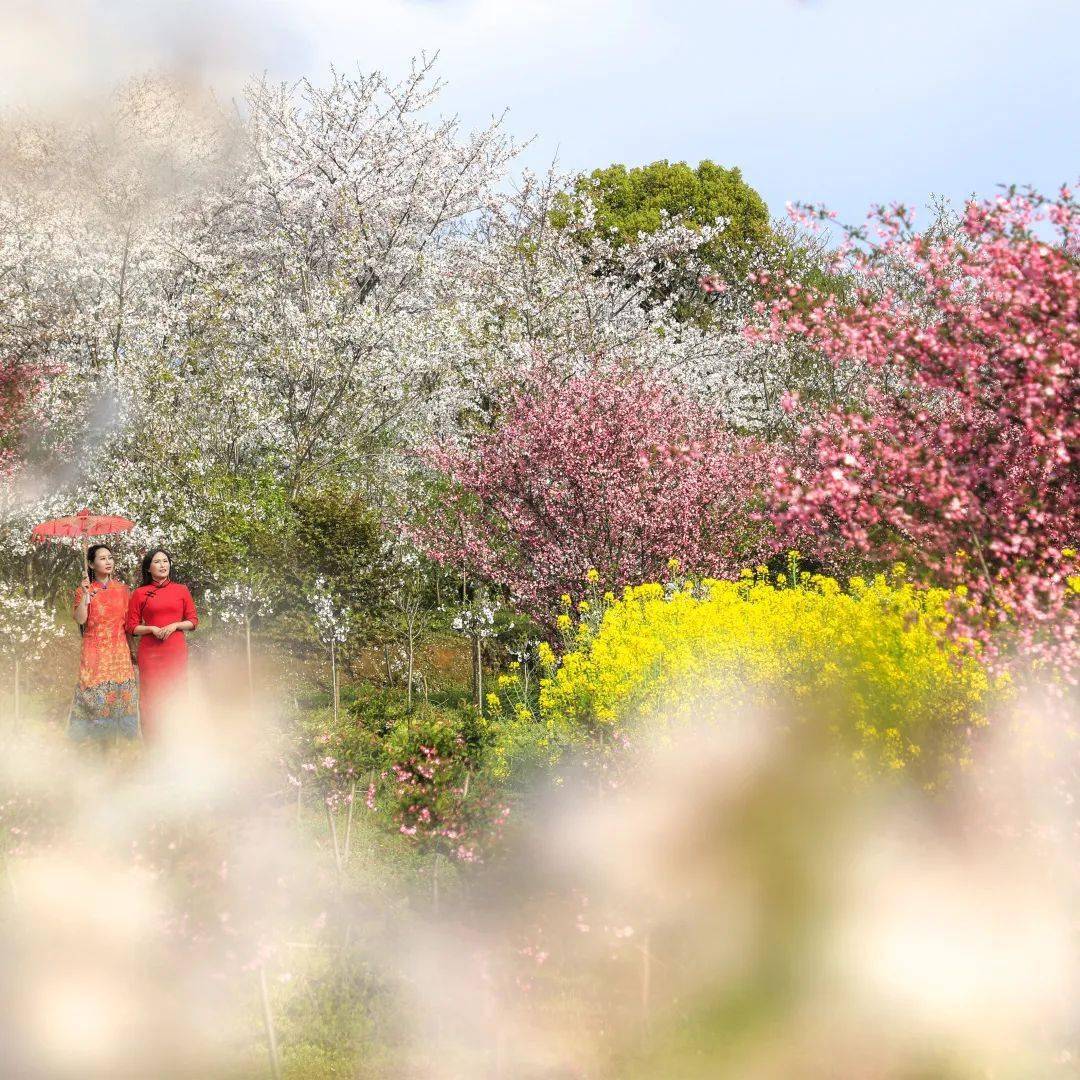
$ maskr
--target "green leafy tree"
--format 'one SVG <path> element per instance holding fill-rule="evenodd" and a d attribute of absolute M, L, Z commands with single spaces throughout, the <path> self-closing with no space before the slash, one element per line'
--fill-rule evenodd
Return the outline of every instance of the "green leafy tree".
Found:
<path fill-rule="evenodd" d="M 642 235 L 655 234 L 674 220 L 694 230 L 722 227 L 698 248 L 684 275 L 674 277 L 675 313 L 679 321 L 740 327 L 754 301 L 764 298 L 758 281 L 780 277 L 791 278 L 828 293 L 843 295 L 846 285 L 829 272 L 824 245 L 789 225 L 771 225 L 767 203 L 744 179 L 738 167 L 727 168 L 705 159 L 695 169 L 683 162 L 660 161 L 631 169 L 619 163 L 581 176 L 552 216 L 557 228 L 577 224 L 583 241 L 598 235 L 617 247 L 636 243 Z M 698 284 L 702 267 L 728 286 L 723 300 L 702 294 Z M 592 228 L 579 228 L 585 209 L 591 210 Z M 672 294 L 669 290 L 655 299 L 668 299 Z"/>
<path fill-rule="evenodd" d="M 316 579 L 323 579 L 341 604 L 354 612 L 372 612 L 384 604 L 381 567 L 384 536 L 379 517 L 358 492 L 341 483 L 312 488 L 290 500 L 293 548 L 290 562 L 297 586 L 306 591 Z"/>
<path fill-rule="evenodd" d="M 669 285 L 652 298 L 655 302 L 675 300 L 675 316 L 681 321 L 702 324 L 715 320 L 716 307 L 697 286 L 702 269 L 730 280 L 745 281 L 752 268 L 760 263 L 761 252 L 776 246 L 765 201 L 743 178 L 739 168 L 726 168 L 706 160 L 694 168 L 685 163 L 664 160 L 631 169 L 620 163 L 582 175 L 554 212 L 553 223 L 558 227 L 574 226 L 584 244 L 597 237 L 617 248 L 638 243 L 642 235 L 652 235 L 675 222 L 699 231 L 719 229 L 686 260 L 683 273 L 668 277 Z"/>
<path fill-rule="evenodd" d="M 289 550 L 292 519 L 285 486 L 271 474 L 263 472 L 234 473 L 221 468 L 212 467 L 204 470 L 187 501 L 192 508 L 191 519 L 183 522 L 183 539 L 175 546 L 188 582 L 196 588 L 218 590 L 228 584 L 259 582 L 276 594 L 281 590 L 281 569 Z"/>
<path fill-rule="evenodd" d="M 354 675 L 365 649 L 384 647 L 385 627 L 391 608 L 385 563 L 386 534 L 379 515 L 359 492 L 345 482 L 340 481 L 309 488 L 290 501 L 292 546 L 287 574 L 292 613 L 308 620 L 313 599 L 319 597 L 336 612 L 337 661 Z M 294 636 L 302 636 L 299 625 L 293 628 Z"/>
<path fill-rule="evenodd" d="M 588 197 L 595 208 L 595 224 L 601 233 L 623 243 L 633 243 L 640 233 L 655 233 L 668 220 L 677 216 L 692 227 L 712 226 L 721 218 L 725 223 L 720 235 L 702 252 L 709 265 L 721 265 L 737 248 L 761 246 L 770 236 L 768 208 L 762 198 L 743 178 L 739 167 L 726 168 L 705 159 L 695 169 L 683 162 L 671 163 L 665 160 L 632 169 L 620 164 L 597 170 L 577 181 L 576 192 L 579 197 Z"/>

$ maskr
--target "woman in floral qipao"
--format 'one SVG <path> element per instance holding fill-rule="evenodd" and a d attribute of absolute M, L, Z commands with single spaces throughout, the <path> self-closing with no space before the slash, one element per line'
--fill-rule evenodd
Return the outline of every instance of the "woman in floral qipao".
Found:
<path fill-rule="evenodd" d="M 74 598 L 74 617 L 82 631 L 82 648 L 79 679 L 69 717 L 69 734 L 74 740 L 101 739 L 111 741 L 117 737 L 134 738 L 138 735 L 138 697 L 130 648 L 125 630 L 130 593 L 126 585 L 113 578 L 114 560 L 111 550 L 105 545 L 97 544 L 88 549 L 86 575 Z"/>

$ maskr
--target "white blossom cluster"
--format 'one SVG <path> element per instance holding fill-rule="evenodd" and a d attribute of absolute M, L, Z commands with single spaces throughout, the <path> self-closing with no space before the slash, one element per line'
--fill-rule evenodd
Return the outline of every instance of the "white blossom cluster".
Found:
<path fill-rule="evenodd" d="M 285 85 L 256 81 L 236 114 L 199 102 L 167 83 L 144 80 L 122 88 L 108 114 L 80 127 L 9 117 L 0 127 L 0 347 L 50 368 L 23 470 L 7 483 L 0 532 L 6 559 L 24 556 L 32 523 L 84 507 L 131 516 L 139 526 L 118 548 L 181 547 L 229 514 L 256 514 L 257 506 L 228 506 L 229 477 L 266 477 L 292 495 L 344 480 L 381 498 L 408 486 L 415 448 L 455 437 L 539 356 L 572 372 L 588 355 L 607 354 L 641 371 L 660 370 L 719 405 L 735 423 L 754 427 L 774 406 L 789 375 L 790 357 L 746 341 L 740 326 L 751 314 L 746 290 L 732 287 L 719 301 L 724 317 L 703 325 L 677 318 L 674 285 L 703 273 L 702 250 L 724 225 L 694 229 L 674 219 L 657 232 L 620 245 L 599 233 L 587 198 L 556 225 L 574 177 L 526 174 L 512 190 L 505 181 L 515 149 L 497 121 L 474 133 L 434 116 L 439 87 L 425 62 L 396 83 L 380 73 Z M 224 606 L 252 605 L 241 596 L 252 571 L 239 560 L 233 582 L 215 582 Z M 67 573 L 69 553 L 54 553 L 55 574 Z"/>
<path fill-rule="evenodd" d="M 242 582 L 237 581 L 228 584 L 216 590 L 206 592 L 205 597 L 207 604 L 212 607 L 216 615 L 227 624 L 240 624 L 270 615 L 273 611 L 273 603 L 270 597 L 256 585 L 250 582 Z"/>
<path fill-rule="evenodd" d="M 483 602 L 463 609 L 453 619 L 451 625 L 454 630 L 465 634 L 483 639 L 493 636 L 496 609 L 491 603 Z"/>
<path fill-rule="evenodd" d="M 316 579 L 311 598 L 313 616 L 319 639 L 326 645 L 342 645 L 348 638 L 348 611 L 338 604 L 326 579 L 320 576 Z"/>
<path fill-rule="evenodd" d="M 39 658 L 50 641 L 62 636 L 62 630 L 57 626 L 52 611 L 43 600 L 31 598 L 15 590 L 3 589 L 0 593 L 0 656 L 13 661 L 31 662 Z"/>

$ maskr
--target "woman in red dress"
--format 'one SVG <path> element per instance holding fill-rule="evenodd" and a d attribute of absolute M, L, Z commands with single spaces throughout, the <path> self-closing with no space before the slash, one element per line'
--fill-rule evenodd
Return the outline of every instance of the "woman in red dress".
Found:
<path fill-rule="evenodd" d="M 165 550 L 158 548 L 149 551 L 142 561 L 142 583 L 131 596 L 126 623 L 127 631 L 139 639 L 137 656 L 141 722 L 144 739 L 154 741 L 160 735 L 163 714 L 171 697 L 182 689 L 186 681 L 187 655 L 186 633 L 195 629 L 199 620 L 188 588 L 171 578 L 172 560 Z"/>

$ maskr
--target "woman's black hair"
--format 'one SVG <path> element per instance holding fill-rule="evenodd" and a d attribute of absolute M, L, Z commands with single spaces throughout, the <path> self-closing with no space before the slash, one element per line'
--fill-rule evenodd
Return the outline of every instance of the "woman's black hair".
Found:
<path fill-rule="evenodd" d="M 92 570 L 94 560 L 98 551 L 103 549 L 108 550 L 110 554 L 114 554 L 111 548 L 108 544 L 93 544 L 87 550 L 87 567 L 88 577 Z"/>
<path fill-rule="evenodd" d="M 174 560 L 170 552 L 159 546 L 151 549 L 145 554 L 141 562 L 141 578 L 140 585 L 149 585 L 154 583 L 154 579 L 151 575 L 150 568 L 152 562 L 155 556 L 160 553 L 165 554 L 169 561 L 170 567 L 169 581 L 176 581 L 173 571 Z"/>
<path fill-rule="evenodd" d="M 88 547 L 86 553 L 86 570 L 87 578 L 92 580 L 94 575 L 93 563 L 97 553 L 103 549 L 108 550 L 110 554 L 113 554 L 112 548 L 107 544 L 95 544 Z M 85 632 L 86 628 L 84 624 L 79 624 L 79 632 L 81 637 Z"/>

